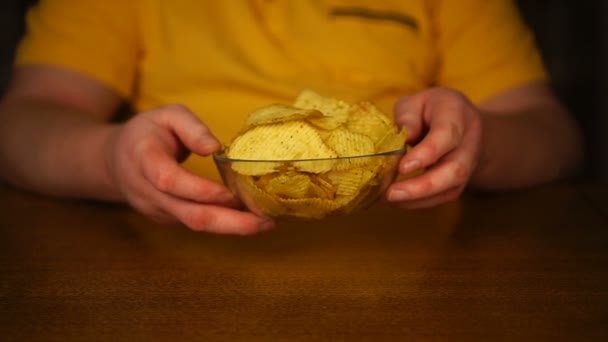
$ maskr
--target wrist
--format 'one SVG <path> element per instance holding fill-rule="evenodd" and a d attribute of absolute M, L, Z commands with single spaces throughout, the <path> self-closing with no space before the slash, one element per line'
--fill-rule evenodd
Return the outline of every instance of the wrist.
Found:
<path fill-rule="evenodd" d="M 523 188 L 557 180 L 562 177 L 561 169 L 563 162 L 556 146 L 561 143 L 552 132 L 551 125 L 554 125 L 541 112 L 531 111 L 523 111 L 518 113 L 507 114 L 485 113 L 481 114 L 483 136 L 481 142 L 481 147 L 479 163 L 471 180 L 471 185 L 477 189 L 494 191 L 499 190 Z"/>
<path fill-rule="evenodd" d="M 123 197 L 118 184 L 114 175 L 116 174 L 114 164 L 114 154 L 116 142 L 122 126 L 115 124 L 105 126 L 102 130 L 99 131 L 99 142 L 101 159 L 98 168 L 98 173 L 99 183 L 101 187 L 100 191 L 101 199 L 118 201 L 122 201 Z"/>

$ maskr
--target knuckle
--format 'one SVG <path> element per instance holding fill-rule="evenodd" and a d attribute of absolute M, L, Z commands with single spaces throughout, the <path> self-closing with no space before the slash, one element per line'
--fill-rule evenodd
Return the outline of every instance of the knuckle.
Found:
<path fill-rule="evenodd" d="M 152 212 L 145 215 L 153 221 L 160 224 L 169 224 L 174 222 L 176 221 L 172 219 L 166 215 L 163 214 L 158 212 Z"/>
<path fill-rule="evenodd" d="M 462 131 L 460 127 L 456 122 L 452 121 L 448 124 L 448 133 L 451 141 L 458 141 L 460 140 L 462 135 Z"/>
<path fill-rule="evenodd" d="M 462 112 L 468 110 L 467 108 L 472 108 L 473 106 L 468 98 L 461 92 L 457 90 L 450 88 L 441 87 L 432 89 L 432 95 L 438 100 L 455 107 L 455 112 Z"/>
<path fill-rule="evenodd" d="M 425 195 L 424 194 L 432 193 L 435 189 L 435 185 L 432 179 L 428 178 L 424 178 L 426 179 L 420 179 L 416 186 L 411 188 L 412 195 L 415 199 L 416 198 L 420 197 Z"/>
<path fill-rule="evenodd" d="M 452 99 L 459 102 L 466 101 L 467 101 L 466 96 L 461 92 L 457 90 L 450 88 L 444 88 L 446 96 L 448 96 Z"/>
<path fill-rule="evenodd" d="M 200 125 L 196 125 L 196 126 L 193 130 L 193 135 L 195 138 L 195 142 L 198 143 L 205 143 L 210 141 L 214 139 L 211 132 L 208 127 L 204 124 L 201 123 Z"/>
<path fill-rule="evenodd" d="M 436 187 L 434 181 L 433 183 L 432 179 L 429 179 L 429 180 L 422 182 L 420 188 L 421 192 L 425 193 L 429 193 L 434 191 Z"/>
<path fill-rule="evenodd" d="M 214 221 L 214 217 L 206 211 L 199 208 L 191 208 L 185 212 L 182 218 L 183 223 L 191 229 L 195 231 L 207 231 Z"/>
<path fill-rule="evenodd" d="M 157 113 L 157 119 L 164 123 L 171 122 L 175 122 L 177 116 L 178 118 L 186 114 L 192 113 L 191 112 L 188 107 L 180 103 L 173 103 L 175 104 L 170 104 L 160 107 Z"/>
<path fill-rule="evenodd" d="M 176 178 L 172 172 L 165 168 L 162 168 L 156 173 L 154 181 L 156 188 L 162 192 L 168 193 L 172 192 L 175 188 Z"/>
<path fill-rule="evenodd" d="M 401 115 L 405 115 L 412 114 L 407 110 L 410 106 L 410 97 L 405 96 L 398 99 L 394 106 L 394 112 L 399 114 Z"/>
<path fill-rule="evenodd" d="M 443 93 L 448 89 L 444 87 L 433 87 L 428 89 L 424 92 L 426 92 L 431 95 L 439 95 Z"/>
<path fill-rule="evenodd" d="M 246 236 L 255 234 L 259 232 L 259 230 L 253 225 L 244 225 L 244 224 L 240 226 L 240 230 L 236 233 L 239 235 Z"/>
<path fill-rule="evenodd" d="M 469 177 L 471 172 L 469 167 L 468 167 L 463 163 L 458 161 L 454 161 L 449 164 L 449 169 L 452 175 L 452 178 L 458 183 L 463 183 L 467 181 Z"/>
<path fill-rule="evenodd" d="M 435 132 L 435 136 L 438 141 L 438 145 L 444 146 L 445 148 L 449 148 L 454 146 L 459 143 L 462 139 L 463 133 L 462 127 L 455 121 L 451 120 L 437 125 L 433 128 Z"/>
<path fill-rule="evenodd" d="M 170 104 L 163 107 L 164 109 L 164 110 L 173 112 L 177 111 L 180 112 L 189 111 L 188 107 L 181 103 L 172 103 L 174 104 Z"/>
<path fill-rule="evenodd" d="M 155 149 L 155 144 L 153 140 L 146 137 L 137 141 L 136 141 L 132 147 L 133 151 L 135 155 L 144 156 L 148 155 L 151 150 Z"/>
<path fill-rule="evenodd" d="M 422 159 L 429 159 L 433 160 L 433 161 L 437 159 L 436 155 L 439 151 L 439 147 L 436 141 L 427 141 L 424 146 L 420 146 L 419 151 L 420 156 L 422 156 L 426 157 Z"/>
<path fill-rule="evenodd" d="M 454 190 L 446 192 L 443 196 L 443 198 L 446 202 L 450 202 L 455 201 L 459 198 L 462 192 L 462 190 L 458 189 L 459 190 Z"/>
<path fill-rule="evenodd" d="M 463 96 L 460 92 L 454 89 L 446 87 L 436 87 L 431 89 L 431 91 L 433 95 L 447 98 L 458 98 Z"/>
<path fill-rule="evenodd" d="M 481 118 L 477 115 L 475 115 L 473 119 L 469 122 L 469 126 L 468 130 L 469 130 L 471 135 L 473 135 L 474 139 L 479 140 L 481 137 L 483 132 L 483 128 Z"/>
<path fill-rule="evenodd" d="M 166 214 L 164 211 L 142 200 L 137 200 L 132 202 L 132 206 L 141 213 L 154 222 L 162 224 L 167 224 L 175 222 L 175 219 Z"/>

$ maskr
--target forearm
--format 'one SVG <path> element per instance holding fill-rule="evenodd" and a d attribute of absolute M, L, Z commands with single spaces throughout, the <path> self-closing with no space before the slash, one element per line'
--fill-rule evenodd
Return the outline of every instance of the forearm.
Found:
<path fill-rule="evenodd" d="M 582 139 L 576 124 L 560 106 L 550 104 L 537 106 L 513 115 L 482 113 L 483 133 L 481 156 L 479 164 L 471 182 L 472 186 L 481 190 L 498 190 L 519 188 L 537 185 L 562 179 L 573 175 L 580 167 L 582 156 Z"/>
<path fill-rule="evenodd" d="M 121 196 L 111 180 L 108 170 L 106 156 L 111 138 L 117 127 L 97 120 L 86 114 L 64 106 L 27 100 L 5 101 L 0 106 L 0 178 L 9 183 L 34 191 L 54 196 L 108 200 L 120 200 Z"/>

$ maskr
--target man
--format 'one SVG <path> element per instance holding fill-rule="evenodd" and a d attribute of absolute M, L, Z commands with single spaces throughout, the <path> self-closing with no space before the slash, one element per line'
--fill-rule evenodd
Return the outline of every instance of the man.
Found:
<path fill-rule="evenodd" d="M 192 229 L 220 233 L 247 234 L 270 228 L 274 222 L 237 209 L 238 203 L 220 183 L 208 157 L 238 131 L 248 112 L 273 102 L 289 103 L 303 87 L 347 101 L 371 100 L 386 112 L 394 112 L 396 122 L 409 129 L 409 142 L 416 146 L 400 161 L 401 174 L 425 168 L 425 174 L 391 185 L 386 195 L 388 201 L 402 208 L 431 207 L 457 198 L 466 187 L 492 191 L 527 187 L 564 178 L 575 171 L 581 160 L 581 137 L 576 124 L 552 94 L 531 34 L 524 26 L 513 3 L 505 0 L 427 1 L 272 1 L 268 0 L 228 1 L 158 1 L 44 0 L 28 14 L 28 31 L 18 51 L 14 79 L 0 106 L 0 148 L 1 178 L 15 185 L 54 196 L 124 201 L 148 216 L 165 221 L 180 221 Z M 124 123 L 111 123 L 112 116 L 125 100 L 139 113 Z"/>

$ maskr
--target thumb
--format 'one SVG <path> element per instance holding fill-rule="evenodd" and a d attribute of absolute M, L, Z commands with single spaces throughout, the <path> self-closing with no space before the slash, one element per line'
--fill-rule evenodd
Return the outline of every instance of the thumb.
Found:
<path fill-rule="evenodd" d="M 170 129 L 189 150 L 197 154 L 206 156 L 221 149 L 221 143 L 211 132 L 207 126 L 190 110 L 185 106 L 177 104 L 178 105 L 170 105 L 160 108 L 161 114 L 158 121 L 162 125 Z"/>
<path fill-rule="evenodd" d="M 400 127 L 405 127 L 407 130 L 407 142 L 410 143 L 418 141 L 421 137 L 423 129 L 423 101 L 414 95 L 412 96 L 404 96 L 398 99 L 394 107 L 395 122 Z"/>

